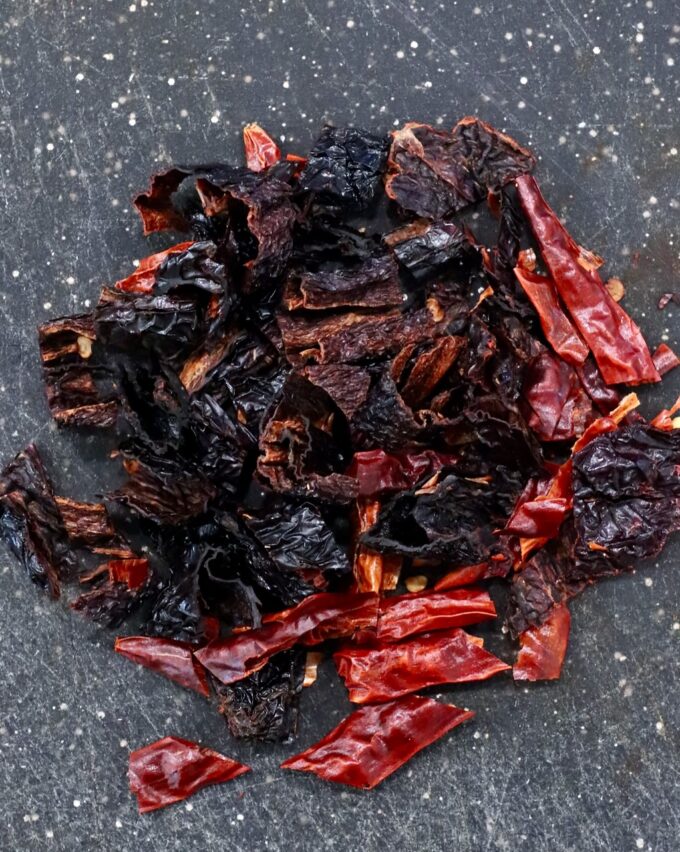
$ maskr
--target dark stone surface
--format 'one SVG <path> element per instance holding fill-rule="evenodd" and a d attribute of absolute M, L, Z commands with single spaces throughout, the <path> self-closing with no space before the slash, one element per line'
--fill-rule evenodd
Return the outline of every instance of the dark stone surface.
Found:
<path fill-rule="evenodd" d="M 626 304 L 655 346 L 665 334 L 678 347 L 678 309 L 656 311 L 658 293 L 678 287 L 680 173 L 678 20 L 669 1 L 588 3 L 526 0 L 518 4 L 421 0 L 247 0 L 236 2 L 22 0 L 4 4 L 0 35 L 0 453 L 5 460 L 31 439 L 40 443 L 61 490 L 78 498 L 93 495 L 100 484 L 103 451 L 93 439 L 55 432 L 42 397 L 34 325 L 48 317 L 84 309 L 97 297 L 98 288 L 130 270 L 130 260 L 164 244 L 163 237 L 146 242 L 128 201 L 159 162 L 240 158 L 241 124 L 253 119 L 284 135 L 286 148 L 303 152 L 323 119 L 387 129 L 412 118 L 450 125 L 462 114 L 477 113 L 533 145 L 541 157 L 539 175 L 578 239 L 608 258 L 606 270 L 627 282 Z M 31 588 L 3 551 L 0 562 L 0 848 L 7 850 L 307 849 L 352 850 L 597 850 L 675 852 L 680 834 L 679 732 L 680 548 L 677 540 L 657 566 L 642 566 L 636 575 L 605 584 L 574 603 L 572 645 L 561 682 L 528 690 L 500 681 L 447 693 L 479 712 L 476 721 L 438 743 L 369 796 L 276 769 L 293 747 L 245 747 L 231 743 L 221 719 L 200 699 L 111 654 L 111 635 L 93 629 Z M 128 750 L 168 733 L 196 739 L 254 765 L 253 774 L 150 817 L 137 816 L 125 779 Z M 348 707 L 338 682 L 326 669 L 318 686 L 304 695 L 300 746 L 311 743 L 340 719 Z M 680 375 L 645 395 L 648 412 L 678 395 Z"/>

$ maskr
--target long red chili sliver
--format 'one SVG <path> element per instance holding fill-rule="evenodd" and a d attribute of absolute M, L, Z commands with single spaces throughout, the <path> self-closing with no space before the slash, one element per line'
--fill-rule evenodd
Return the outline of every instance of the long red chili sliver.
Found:
<path fill-rule="evenodd" d="M 217 679 L 226 684 L 240 680 L 264 666 L 269 657 L 298 643 L 317 644 L 329 638 L 348 636 L 361 628 L 377 626 L 378 596 L 370 593 L 362 594 L 319 593 L 305 598 L 300 604 L 274 616 L 262 627 L 233 635 L 224 640 L 215 641 L 195 652 L 195 656 Z"/>
<path fill-rule="evenodd" d="M 527 174 L 515 179 L 519 199 L 539 246 L 543 258 L 558 291 L 581 335 L 591 350 L 607 384 L 636 384 L 659 381 L 660 377 L 654 365 L 650 352 L 638 327 L 620 305 L 614 301 L 606 290 L 597 271 L 587 262 L 580 263 L 581 251 L 542 196 L 535 178 Z"/>
<path fill-rule="evenodd" d="M 474 712 L 418 696 L 408 696 L 385 704 L 362 707 L 347 717 L 334 729 L 321 740 L 303 752 L 288 759 L 281 764 L 281 768 L 310 772 L 323 779 L 363 789 L 372 789 L 407 762 L 410 758 L 457 726 L 473 717 Z"/>
<path fill-rule="evenodd" d="M 338 671 L 349 691 L 350 701 L 359 704 L 385 701 L 427 687 L 441 684 L 485 680 L 502 671 L 510 669 L 508 665 L 481 647 L 481 641 L 459 629 L 414 637 L 398 644 L 383 643 L 369 647 L 344 647 L 333 655 Z"/>
<path fill-rule="evenodd" d="M 557 354 L 569 363 L 575 366 L 582 364 L 587 358 L 589 351 L 561 306 L 554 282 L 550 278 L 520 267 L 516 267 L 514 273 L 539 316 L 540 323 L 546 338 Z"/>
<path fill-rule="evenodd" d="M 449 591 L 406 594 L 385 598 L 380 602 L 377 636 L 378 641 L 387 642 L 396 642 L 413 634 L 464 626 L 495 618 L 496 614 L 495 606 L 486 590 L 479 588 L 463 589 Z"/>
<path fill-rule="evenodd" d="M 513 680 L 537 681 L 559 679 L 566 653 L 570 629 L 571 617 L 566 603 L 554 606 L 545 622 L 538 626 L 531 627 L 520 635 L 520 650 L 513 671 Z"/>
<path fill-rule="evenodd" d="M 161 637 L 131 636 L 129 637 L 118 637 L 115 642 L 115 651 L 130 660 L 170 679 L 184 687 L 191 689 L 207 697 L 211 695 L 206 671 L 196 661 L 193 654 L 195 647 L 188 643 Z"/>
<path fill-rule="evenodd" d="M 250 767 L 246 766 L 190 741 L 174 737 L 166 737 L 130 753 L 128 774 L 130 790 L 137 797 L 139 812 L 144 813 L 155 810 L 185 799 L 206 786 L 229 781 L 249 771 Z"/>

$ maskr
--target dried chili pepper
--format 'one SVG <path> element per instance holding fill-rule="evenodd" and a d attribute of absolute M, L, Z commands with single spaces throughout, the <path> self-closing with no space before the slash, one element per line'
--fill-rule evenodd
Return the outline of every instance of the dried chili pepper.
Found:
<path fill-rule="evenodd" d="M 513 666 L 513 678 L 517 681 L 553 680 L 559 678 L 566 653 L 571 620 L 567 604 L 559 604 L 552 608 L 546 620 L 539 626 L 529 628 L 520 635 L 520 649 L 517 660 Z"/>
<path fill-rule="evenodd" d="M 243 127 L 243 137 L 247 167 L 255 172 L 262 171 L 278 162 L 281 158 L 280 150 L 272 138 L 257 123 L 250 123 Z"/>
<path fill-rule="evenodd" d="M 400 643 L 380 643 L 367 647 L 344 646 L 333 655 L 339 673 L 349 691 L 349 699 L 355 703 L 371 703 L 385 701 L 433 685 L 485 680 L 511 667 L 481 647 L 481 641 L 459 629 L 453 629 L 410 638 Z"/>
<path fill-rule="evenodd" d="M 320 741 L 303 752 L 288 759 L 281 764 L 282 768 L 312 772 L 322 779 L 364 789 L 372 789 L 394 772 L 418 752 L 458 725 L 473 718 L 473 712 L 418 696 L 410 696 L 375 706 L 361 707 L 345 719 Z"/>
<path fill-rule="evenodd" d="M 250 771 L 249 767 L 232 760 L 212 750 L 199 746 L 191 741 L 169 736 L 134 751 L 130 753 L 128 774 L 130 790 L 136 796 L 140 813 L 146 813 L 186 799 L 204 787 L 232 780 Z"/>
<path fill-rule="evenodd" d="M 211 695 L 207 676 L 204 670 L 196 661 L 193 656 L 194 647 L 190 644 L 162 638 L 142 636 L 118 637 L 115 642 L 115 651 L 123 656 L 172 680 L 207 697 Z"/>
<path fill-rule="evenodd" d="M 273 615 L 268 623 L 257 629 L 250 630 L 213 643 L 195 652 L 196 659 L 222 683 L 227 684 L 240 680 L 263 667 L 270 657 L 301 642 L 305 644 L 317 644 L 329 638 L 347 636 L 362 628 L 375 626 L 377 619 L 377 594 L 345 594 L 321 593 L 306 598 L 294 608 Z"/>

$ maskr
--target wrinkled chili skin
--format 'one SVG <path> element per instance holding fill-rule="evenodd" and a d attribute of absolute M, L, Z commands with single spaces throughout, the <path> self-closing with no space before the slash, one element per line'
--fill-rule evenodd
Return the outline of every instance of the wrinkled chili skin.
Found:
<path fill-rule="evenodd" d="M 520 650 L 513 668 L 513 677 L 515 681 L 530 681 L 553 680 L 559 678 L 566 654 L 571 621 L 569 611 L 565 603 L 552 607 L 548 618 L 539 626 L 530 627 L 519 636 Z"/>
<path fill-rule="evenodd" d="M 474 638 L 458 628 L 409 638 L 399 644 L 379 643 L 363 648 L 343 646 L 333 657 L 340 676 L 349 690 L 349 699 L 355 703 L 371 703 L 385 701 L 431 686 L 447 683 L 456 683 L 485 680 L 511 667 L 483 649 Z"/>
<path fill-rule="evenodd" d="M 189 643 L 183 643 L 176 640 L 142 636 L 118 637 L 115 642 L 115 651 L 130 660 L 170 679 L 184 687 L 191 689 L 206 697 L 210 697 L 210 689 L 207 676 L 204 670 L 196 661 L 193 656 L 194 647 Z"/>
<path fill-rule="evenodd" d="M 372 593 L 351 594 L 321 593 L 306 598 L 294 608 L 272 616 L 270 621 L 261 627 L 214 642 L 195 652 L 196 659 L 222 683 L 227 684 L 240 680 L 262 668 L 270 657 L 300 642 L 307 644 L 317 644 L 329 638 L 350 636 L 359 629 L 377 625 L 378 596 Z"/>
<path fill-rule="evenodd" d="M 320 741 L 303 752 L 288 759 L 281 764 L 281 768 L 312 772 L 322 779 L 362 789 L 372 789 L 394 772 L 418 752 L 458 725 L 472 718 L 475 713 L 418 696 L 410 696 L 378 705 L 361 707 L 345 719 Z"/>
<path fill-rule="evenodd" d="M 232 780 L 248 772 L 250 768 L 209 749 L 201 747 L 191 741 L 169 736 L 130 753 L 128 775 L 130 790 L 137 797 L 139 813 L 150 812 L 188 798 L 203 787 Z"/>

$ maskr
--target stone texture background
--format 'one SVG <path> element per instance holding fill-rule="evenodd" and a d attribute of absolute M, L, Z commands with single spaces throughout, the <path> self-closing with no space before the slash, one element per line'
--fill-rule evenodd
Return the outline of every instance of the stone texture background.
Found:
<path fill-rule="evenodd" d="M 255 119 L 280 135 L 286 149 L 304 151 L 323 120 L 389 129 L 413 118 L 450 126 L 461 115 L 475 112 L 532 145 L 541 156 L 539 176 L 578 240 L 607 257 L 606 271 L 625 279 L 628 306 L 654 345 L 664 338 L 679 347 L 677 310 L 656 311 L 658 293 L 680 286 L 679 15 L 670 1 L 624 2 L 436 0 L 193 0 L 79 3 L 72 0 L 4 0 L 0 28 L 0 454 L 5 460 L 31 439 L 38 441 L 63 493 L 91 497 L 102 484 L 104 449 L 93 438 L 54 432 L 39 383 L 35 325 L 48 317 L 85 309 L 97 298 L 98 288 L 131 270 L 130 262 L 165 244 L 163 236 L 145 241 L 128 201 L 158 163 L 239 159 L 241 125 Z M 641 566 L 636 574 L 602 586 L 574 603 L 571 650 L 561 682 L 526 690 L 501 680 L 448 693 L 479 712 L 476 721 L 439 742 L 371 795 L 346 791 L 276 767 L 292 747 L 235 746 L 208 704 L 111 654 L 111 637 L 39 596 L 2 551 L 0 566 L 0 848 L 8 850 L 281 850 L 428 850 L 675 851 L 680 833 L 678 661 L 680 594 L 677 540 L 658 565 Z M 138 817 L 124 780 L 128 751 L 170 732 L 200 740 L 254 765 L 253 774 L 150 817 Z M 347 712 L 343 689 L 326 668 L 320 686 L 304 694 L 300 746 L 313 742 Z M 647 412 L 678 396 L 680 376 L 670 376 L 662 389 L 643 392 Z"/>

